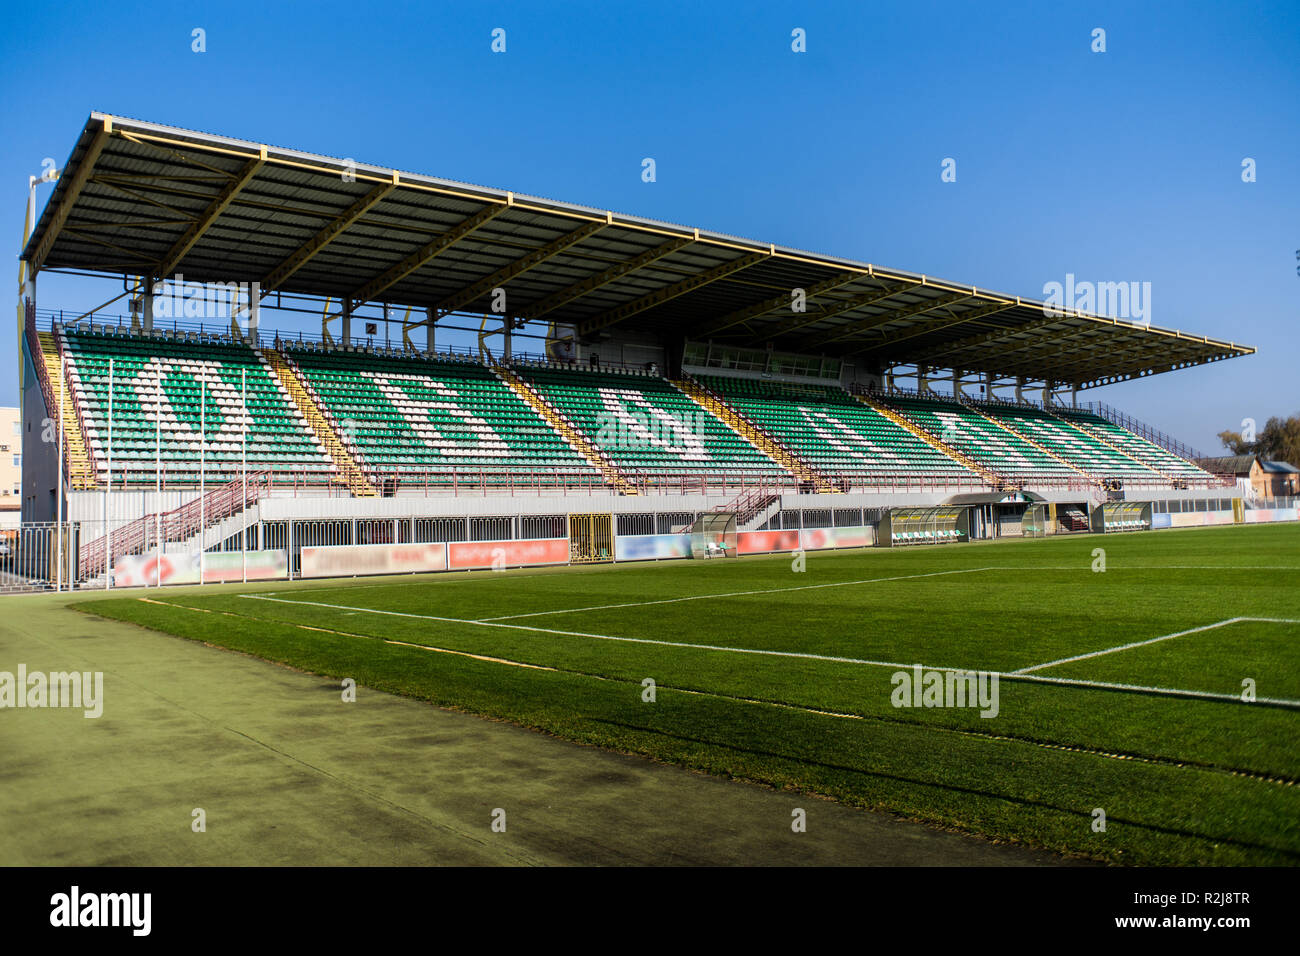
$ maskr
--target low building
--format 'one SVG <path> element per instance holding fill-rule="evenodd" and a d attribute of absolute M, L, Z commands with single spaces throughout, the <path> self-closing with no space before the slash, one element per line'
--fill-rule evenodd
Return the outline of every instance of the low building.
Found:
<path fill-rule="evenodd" d="M 1295 496 L 1300 494 L 1300 468 L 1287 462 L 1279 461 L 1261 461 L 1260 463 L 1268 489 L 1267 495 L 1273 497 Z"/>
<path fill-rule="evenodd" d="M 1269 460 L 1250 455 L 1237 455 L 1198 459 L 1196 463 L 1213 474 L 1229 475 L 1236 478 L 1240 486 L 1249 486 L 1255 497 L 1269 498 L 1300 495 L 1300 469 L 1286 462 Z"/>
<path fill-rule="evenodd" d="M 22 450 L 22 439 L 20 410 L 16 407 L 0 407 L 0 513 L 12 511 L 16 513 L 21 512 L 22 490 L 21 486 Z"/>

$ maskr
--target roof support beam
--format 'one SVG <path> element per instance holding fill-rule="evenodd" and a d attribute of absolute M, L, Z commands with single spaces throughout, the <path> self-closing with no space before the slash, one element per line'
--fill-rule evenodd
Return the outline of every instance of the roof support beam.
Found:
<path fill-rule="evenodd" d="M 1033 338 L 1001 344 L 995 342 L 984 355 L 967 353 L 957 364 L 987 364 L 987 354 L 996 354 L 998 360 L 1017 365 L 1026 361 L 1036 361 L 1035 356 L 1051 354 L 1063 354 L 1068 343 L 1081 342 L 1086 346 L 1093 344 L 1091 339 L 1076 339 L 1072 337 L 1078 329 L 1060 333 L 1063 337 L 1055 341 Z"/>
<path fill-rule="evenodd" d="M 128 262 L 86 262 L 76 270 L 60 268 L 51 268 L 46 272 L 59 273 L 78 274 L 83 271 L 94 271 L 116 273 L 123 273 L 127 275 L 140 275 L 141 263 L 137 261 Z"/>
<path fill-rule="evenodd" d="M 188 150 L 204 150 L 205 146 L 194 143 L 188 143 L 130 132 L 124 128 L 118 131 L 124 139 L 168 157 L 180 165 L 198 167 L 225 179 L 230 175 L 228 171 L 200 160 L 192 155 L 181 152 L 177 149 L 161 144 L 168 142 Z M 209 149 L 210 153 L 245 156 L 242 149 L 237 152 L 229 149 L 219 149 L 214 151 Z"/>
<path fill-rule="evenodd" d="M 979 307 L 959 314 L 946 310 L 948 314 L 943 318 L 933 320 L 903 331 L 894 335 L 888 335 L 881 343 L 870 345 L 862 354 L 893 346 L 901 342 L 935 332 L 954 325 L 958 325 L 1012 308 L 1019 304 L 1015 299 Z"/>
<path fill-rule="evenodd" d="M 1066 316 L 1036 320 L 1021 326 L 974 335 L 951 342 L 940 344 L 932 349 L 916 355 L 918 361 L 929 361 L 971 349 L 981 350 L 988 346 L 1003 342 L 1009 337 L 1033 331 L 1066 321 Z M 1017 299 L 1015 304 L 1020 305 L 1021 301 Z"/>
<path fill-rule="evenodd" d="M 791 307 L 793 299 L 793 289 L 789 292 L 778 295 L 712 320 L 692 332 L 694 338 L 705 339 L 734 326 L 778 309 Z M 872 273 L 855 271 L 840 273 L 804 289 L 805 299 L 810 299 Z M 818 321 L 823 315 L 804 312 L 795 314 L 801 317 L 801 325 Z M 765 334 L 763 338 L 770 338 L 773 334 Z"/>
<path fill-rule="evenodd" d="M 922 301 L 911 306 L 889 312 L 882 315 L 872 316 L 866 321 L 858 323 L 851 323 L 846 327 L 834 329 L 813 338 L 805 343 L 805 348 L 814 348 L 847 338 L 851 338 L 888 323 L 919 314 L 971 297 L 972 292 L 960 292 Z"/>
<path fill-rule="evenodd" d="M 1184 352 L 1161 349 L 1153 349 L 1150 343 L 1135 343 L 1123 348 L 1106 350 L 1104 357 L 1098 354 L 1100 350 L 1095 341 L 1084 346 L 1070 350 L 1062 357 L 1068 357 L 1068 361 L 1040 366 L 1050 375 L 1072 381 L 1074 376 L 1091 368 L 1111 364 L 1121 369 L 1134 372 L 1157 369 L 1164 369 L 1187 362 L 1201 363 L 1209 360 L 1211 356 L 1191 350 Z"/>
<path fill-rule="evenodd" d="M 105 175 L 97 178 L 141 185 L 149 185 L 161 182 L 223 184 L 229 181 L 229 175 L 212 173 L 201 175 L 174 175 L 161 173 L 139 174 L 124 172 L 115 172 L 110 175 Z"/>
<path fill-rule="evenodd" d="M 506 203 L 493 203 L 477 213 L 467 218 L 447 232 L 440 235 L 411 254 L 392 267 L 349 294 L 353 306 L 357 307 L 374 298 L 380 293 L 431 261 L 482 226 L 506 211 L 513 205 L 513 194 L 508 194 Z"/>
<path fill-rule="evenodd" d="M 198 220 L 200 214 L 189 214 L 152 197 L 159 195 L 202 201 L 211 199 L 211 190 L 182 189 L 158 185 L 138 184 L 121 180 L 117 177 L 97 174 L 92 176 L 90 182 L 103 186 L 136 200 L 157 206 L 190 221 Z M 317 208 L 295 206 L 283 201 L 262 201 L 242 193 L 234 198 L 232 206 L 280 214 L 295 215 L 314 220 L 327 221 L 331 216 Z M 388 223 L 391 228 L 426 234 L 428 228 Z M 228 183 L 232 177 L 228 174 L 221 179 L 221 183 Z"/>
<path fill-rule="evenodd" d="M 770 258 L 775 252 L 771 247 L 768 252 L 760 252 L 740 257 L 700 274 L 690 277 L 670 286 L 655 291 L 622 306 L 582 322 L 577 329 L 578 337 L 584 337 L 592 333 L 619 323 L 634 315 L 704 286 Z"/>
<path fill-rule="evenodd" d="M 65 228 L 83 231 L 101 229 L 142 228 L 160 226 L 185 226 L 195 221 L 193 216 L 181 219 L 168 219 L 136 220 L 124 219 L 120 221 L 102 222 L 80 221 L 67 223 Z"/>
<path fill-rule="evenodd" d="M 161 259 L 160 276 L 170 276 L 185 256 L 219 218 L 240 191 L 248 185 L 265 164 L 267 157 L 267 147 L 262 145 L 258 156 L 250 160 L 244 166 L 208 206 L 199 218 L 181 237 Z"/>
<path fill-rule="evenodd" d="M 152 270 L 156 270 L 159 263 L 146 254 L 132 250 L 117 243 L 102 239 L 90 234 L 83 233 L 73 227 L 65 226 L 62 231 L 63 235 L 71 237 L 86 242 L 106 247 L 127 256 L 133 257 L 149 265 Z M 134 268 L 137 274 L 140 270 L 140 264 L 138 261 Z"/>
<path fill-rule="evenodd" d="M 178 196 L 188 199 L 207 200 L 211 195 L 210 191 L 180 190 L 154 186 L 146 186 L 133 183 L 125 185 L 115 177 L 91 175 L 90 182 L 128 197 L 133 200 L 150 204 L 188 222 L 196 222 L 202 214 L 193 214 L 163 202 L 141 191 L 146 189 L 155 194 L 160 193 L 169 197 Z M 231 178 L 227 176 L 221 181 L 228 184 Z"/>
<path fill-rule="evenodd" d="M 102 127 L 93 137 L 85 155 L 81 159 L 75 173 L 68 182 L 66 189 L 58 204 L 54 209 L 52 218 L 29 264 L 29 274 L 33 275 L 40 270 L 70 213 L 74 207 L 92 172 L 100 154 L 113 132 L 112 116 L 105 117 Z"/>
<path fill-rule="evenodd" d="M 1156 354 L 1148 344 L 1134 343 L 1116 343 L 1108 346 L 1094 338 L 1071 342 L 1065 342 L 1053 347 L 1048 343 L 1042 343 L 1042 350 L 1001 367 L 1009 374 L 1061 375 L 1077 365 L 1103 366 L 1107 364 L 1113 364 L 1126 357 Z"/>
<path fill-rule="evenodd" d="M 394 170 L 391 182 L 377 185 L 328 223 L 309 240 L 285 259 L 262 279 L 261 288 L 263 297 L 281 285 L 372 208 L 396 189 L 400 182 L 398 173 Z"/>
<path fill-rule="evenodd" d="M 874 276 L 881 285 L 881 289 L 868 294 L 850 299 L 827 303 L 826 307 L 815 313 L 806 313 L 779 323 L 773 328 L 763 333 L 763 340 L 776 338 L 815 323 L 855 309 L 861 308 L 922 287 L 925 283 L 903 282 L 890 284 Z"/>
<path fill-rule="evenodd" d="M 536 319 L 607 284 L 663 258 L 696 241 L 698 230 L 695 237 L 677 237 L 645 251 L 636 257 L 558 291 L 521 310 L 529 319 Z"/>
<path fill-rule="evenodd" d="M 1067 358 L 1080 353 L 1080 348 L 1066 348 L 1065 345 L 1039 342 L 1037 351 L 1014 358 L 1000 353 L 989 358 L 986 364 L 993 366 L 996 362 L 996 369 L 999 374 L 1014 376 L 1029 374 L 1040 375 L 1050 368 L 1056 367 Z M 1084 346 L 1082 351 L 1086 352 L 1094 346 Z M 1112 350 L 1111 355 L 1118 354 Z"/>
<path fill-rule="evenodd" d="M 565 234 L 548 244 L 530 252 L 437 303 L 434 308 L 443 314 L 454 312 L 516 277 L 550 259 L 612 224 L 612 214 L 607 212 L 604 220 L 591 221 Z"/>

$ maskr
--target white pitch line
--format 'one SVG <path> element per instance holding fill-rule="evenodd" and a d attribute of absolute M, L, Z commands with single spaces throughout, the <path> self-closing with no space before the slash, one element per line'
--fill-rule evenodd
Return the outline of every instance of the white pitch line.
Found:
<path fill-rule="evenodd" d="M 566 636 L 582 637 L 608 641 L 753 655 L 783 657 L 909 670 L 918 665 L 799 652 L 743 648 L 567 631 L 533 626 L 441 617 L 376 609 L 333 605 L 319 602 L 293 601 L 256 595 L 238 595 L 243 598 L 409 618 Z M 1158 696 L 1171 696 L 1242 702 L 1238 695 L 1213 692 L 1049 677 L 1021 672 L 980 671 L 1007 680 L 1145 693 Z M 1300 700 L 1272 698 L 1257 698 L 1256 703 L 1300 709 Z M 920 665 L 926 671 L 969 671 L 973 669 Z M 1285 619 L 1257 619 L 1282 623 L 1300 623 Z"/>
<path fill-rule="evenodd" d="M 980 567 L 877 578 L 821 584 L 707 594 L 665 599 L 533 612 L 478 619 L 478 623 L 485 623 L 539 616 L 636 607 L 700 600 L 787 592 L 838 587 L 985 571 L 999 569 L 990 567 Z"/>
<path fill-rule="evenodd" d="M 758 655 L 788 657 L 842 663 L 901 668 L 910 668 L 914 665 L 801 652 L 740 648 L 724 646 L 607 635 L 563 630 L 483 620 L 459 619 L 367 608 L 340 606 L 318 602 L 296 601 L 252 595 L 239 595 L 247 599 L 271 601 L 277 603 L 294 604 L 409 618 L 431 620 L 441 622 L 526 631 L 564 636 L 571 636 L 610 641 Z M 938 670 L 963 670 L 960 668 L 932 668 Z"/>
<path fill-rule="evenodd" d="M 258 592 L 264 595 L 299 594 L 323 591 L 345 590 L 349 591 L 385 588 L 401 588 L 410 586 L 409 580 L 395 580 L 372 585 L 328 584 L 329 579 L 311 578 L 288 583 L 295 584 L 303 581 L 322 584 L 320 587 Z M 1300 566 L 1180 565 L 1151 565 L 1147 566 L 1112 566 L 1107 571 L 1143 571 L 1183 569 L 1206 570 L 1300 570 Z M 969 571 L 990 570 L 1039 571 L 1049 570 L 1072 571 L 1091 571 L 1089 560 L 1079 564 L 1060 566 L 994 566 L 936 573 L 964 573 Z M 388 575 L 408 579 L 420 578 L 419 583 L 465 583 L 445 573 L 431 572 L 419 572 L 402 575 Z M 564 567 L 556 566 L 544 571 L 508 574 L 511 579 L 550 576 Z M 480 571 L 474 581 L 489 580 Z M 774 558 L 780 554 L 751 556 Z M 441 581 L 430 580 L 436 573 Z M 579 567 L 571 567 L 567 570 L 578 571 Z M 486 620 L 499 620 L 504 618 L 491 618 Z"/>
<path fill-rule="evenodd" d="M 1130 643 L 1101 650 L 1059 659 L 1023 668 L 1013 672 L 1019 674 L 1028 674 L 1035 671 L 1059 665 L 1097 657 L 1165 641 L 1195 633 L 1214 629 L 1242 621 L 1239 616 L 1210 624 L 1190 629 L 1159 636 L 1154 638 Z"/>
<path fill-rule="evenodd" d="M 1252 617 L 1235 617 L 1210 624 L 1101 650 L 1046 662 L 1017 670 L 1014 674 L 1022 675 L 1063 664 L 1089 659 L 1150 645 L 1192 634 L 1243 622 L 1288 623 L 1300 623 L 1300 620 Z"/>
<path fill-rule="evenodd" d="M 1107 573 L 1117 571 L 1136 571 L 1187 570 L 1241 570 L 1245 571 L 1264 570 L 1300 570 L 1300 566 L 1259 566 L 1225 565 L 1109 565 Z M 1060 570 L 1091 571 L 1091 561 L 1086 559 L 1079 564 L 1050 566 L 1044 565 L 1022 566 L 991 566 L 996 569 L 1033 571 L 1038 570 Z"/>
<path fill-rule="evenodd" d="M 1184 697 L 1245 703 L 1239 694 L 1180 689 L 1066 678 L 1056 678 L 1017 671 L 999 674 L 999 678 L 1064 686 L 1073 686 L 1094 689 L 1117 690 L 1143 693 L 1158 696 Z M 1300 700 L 1258 697 L 1253 703 L 1280 706 L 1292 709 L 1300 709 Z"/>
<path fill-rule="evenodd" d="M 296 623 L 297 628 L 366 640 L 379 640 L 386 644 L 424 651 L 460 656 L 486 662 L 529 669 L 576 674 L 596 680 L 605 681 L 618 679 L 576 671 L 561 671 L 557 668 L 445 648 L 365 635 Z M 766 706 L 843 719 L 862 720 L 864 715 L 824 710 L 786 702 L 734 696 L 716 692 L 676 688 L 668 688 L 677 693 L 714 698 L 761 706 Z M 1237 701 L 1238 696 L 1217 693 L 1141 687 L 1137 685 L 1108 684 L 1047 678 L 1019 677 L 1008 674 L 999 674 L 1007 679 L 1066 684 L 1089 687 L 1094 686 L 1134 691 Z M 1099 751 L 957 729 L 930 727 L 934 731 L 992 739 L 1002 739 L 1044 748 L 1071 750 L 1111 759 L 1134 759 Z M 214 612 L 189 606 L 141 598 L 143 602 L 207 613 Z M 1287 706 L 1300 707 L 1300 701 L 1264 698 L 1264 702 Z M 1149 762 L 1162 762 L 1146 758 L 1136 758 Z"/>
<path fill-rule="evenodd" d="M 563 570 L 577 572 L 581 570 L 594 571 L 600 569 L 601 565 L 584 565 L 576 566 L 554 565 L 523 573 L 524 568 L 513 568 L 494 572 L 487 568 L 450 572 L 417 572 L 393 573 L 382 575 L 393 580 L 367 585 L 349 583 L 359 578 L 300 578 L 286 582 L 292 585 L 303 583 L 321 585 L 316 587 L 306 587 L 283 590 L 256 592 L 263 595 L 297 594 L 342 590 L 353 591 L 388 588 L 406 588 L 414 584 L 433 584 L 442 583 L 464 585 L 467 581 L 461 579 L 460 575 L 475 575 L 468 581 L 475 582 L 489 579 L 494 581 L 506 578 L 510 580 L 549 576 Z"/>
<path fill-rule="evenodd" d="M 639 607 L 712 598 L 722 598 L 846 586 L 988 571 L 1032 571 L 1055 570 L 1092 572 L 1090 566 L 1086 563 L 1081 565 L 1059 566 L 989 566 L 831 583 L 691 596 L 686 597 L 532 612 L 477 619 L 486 622 L 491 622 L 550 615 Z M 1165 566 L 1144 568 L 1116 568 L 1110 570 L 1142 570 L 1185 569 L 1218 570 L 1300 570 L 1300 568 L 1239 568 L 1235 566 Z"/>

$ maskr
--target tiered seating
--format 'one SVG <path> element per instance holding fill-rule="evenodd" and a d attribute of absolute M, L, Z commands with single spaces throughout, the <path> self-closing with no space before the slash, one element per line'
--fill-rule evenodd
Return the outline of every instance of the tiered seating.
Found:
<path fill-rule="evenodd" d="M 827 474 L 850 476 L 970 476 L 973 472 L 836 386 L 782 383 L 728 377 L 700 375 L 697 379 L 811 465 Z"/>
<path fill-rule="evenodd" d="M 202 443 L 203 471 L 208 481 L 230 480 L 239 475 L 244 457 L 244 428 L 247 424 L 247 469 L 265 469 L 327 484 L 336 467 L 253 349 L 240 344 L 67 329 L 62 333 L 70 367 L 69 380 L 81 411 L 98 479 L 106 477 L 108 464 L 109 360 L 113 361 L 112 414 L 112 479 L 153 483 L 159 460 L 167 483 L 198 483 Z M 162 379 L 161 442 L 158 448 L 158 382 Z M 243 413 L 241 373 L 246 374 L 248 415 Z M 206 398 L 200 399 L 200 380 L 205 382 Z"/>
<path fill-rule="evenodd" d="M 969 478 L 975 473 L 926 441 L 925 432 L 966 456 L 966 463 L 1013 479 L 1108 478 L 1207 477 L 1200 468 L 1103 418 L 1077 410 L 983 403 L 977 409 L 950 399 L 889 395 L 881 407 L 908 420 L 892 419 L 833 385 L 787 383 L 721 376 L 697 377 L 731 409 L 686 383 L 695 400 L 660 376 L 605 370 L 522 365 L 507 385 L 490 369 L 474 361 L 292 346 L 273 356 L 283 383 L 254 349 L 224 339 L 69 329 L 58 332 L 68 358 L 69 386 L 82 419 L 96 481 L 108 472 L 109 360 L 113 360 L 113 478 L 152 483 L 159 460 L 167 483 L 198 483 L 201 448 L 209 482 L 228 480 L 240 474 L 246 448 L 248 471 L 264 469 L 322 485 L 337 479 L 342 467 L 367 490 L 349 459 L 329 437 L 332 430 L 369 478 L 415 477 L 434 484 L 471 480 L 504 487 L 517 481 L 578 478 L 599 485 L 608 477 L 592 464 L 600 450 L 608 473 L 649 478 L 693 475 L 780 476 L 788 469 L 815 477 Z M 200 380 L 206 381 L 204 434 L 200 437 Z M 747 439 L 700 406 L 700 401 L 731 422 Z M 246 376 L 247 404 L 241 399 L 241 376 Z M 297 375 L 280 361 L 286 354 Z"/>
<path fill-rule="evenodd" d="M 595 370 L 518 367 L 515 371 L 553 404 L 623 471 L 648 476 L 707 474 L 770 476 L 783 473 L 778 465 L 664 379 L 655 376 Z"/>
<path fill-rule="evenodd" d="M 1076 471 L 974 411 L 955 401 L 932 398 L 919 398 L 890 395 L 886 400 L 889 405 L 941 440 L 1002 475 L 1015 478 L 1056 477 L 1079 477 Z"/>
<path fill-rule="evenodd" d="M 1103 478 L 1134 478 L 1159 479 L 1158 475 L 1150 468 L 1102 442 L 1095 437 L 1037 408 L 990 403 L 981 405 L 985 413 L 1007 423 L 1019 433 L 1042 445 L 1094 477 Z"/>
<path fill-rule="evenodd" d="M 1098 435 L 1106 441 L 1167 476 L 1187 478 L 1206 478 L 1208 473 L 1185 459 L 1137 435 L 1118 425 L 1092 413 L 1073 409 L 1054 409 L 1055 413 L 1083 429 Z"/>
<path fill-rule="evenodd" d="M 599 478 L 599 472 L 487 368 L 477 363 L 374 355 L 363 352 L 290 349 L 288 353 L 362 468 L 373 477 L 436 474 L 435 481 L 453 481 L 451 475 L 489 474 L 500 484 L 513 475 L 549 476 L 579 475 Z"/>

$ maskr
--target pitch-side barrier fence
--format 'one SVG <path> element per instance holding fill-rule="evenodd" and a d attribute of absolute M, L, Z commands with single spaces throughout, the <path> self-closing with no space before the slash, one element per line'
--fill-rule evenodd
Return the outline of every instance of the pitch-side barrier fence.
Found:
<path fill-rule="evenodd" d="M 508 514 L 262 519 L 254 506 L 212 521 L 201 534 L 192 532 L 189 503 L 164 522 L 153 517 L 142 525 L 165 530 L 127 538 L 109 528 L 105 548 L 113 556 L 110 575 L 82 555 L 104 553 L 91 547 L 107 535 L 103 519 L 31 523 L 0 531 L 0 592 L 99 589 L 267 580 L 570 563 L 569 514 Z M 741 553 L 804 547 L 846 547 L 867 545 L 884 510 L 878 507 L 835 507 L 830 495 L 801 501 L 782 498 L 784 504 L 743 534 L 757 535 Z M 665 498 L 659 510 L 605 515 L 613 545 L 608 560 L 682 557 L 690 551 L 681 541 L 702 511 L 672 508 L 673 499 Z M 1238 497 L 1150 498 L 1155 528 L 1264 523 L 1300 520 L 1300 498 L 1271 498 L 1251 504 Z M 131 525 L 117 514 L 119 528 Z"/>

